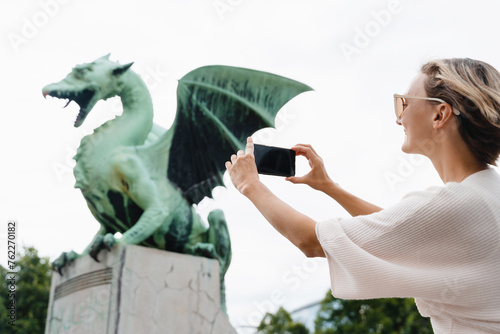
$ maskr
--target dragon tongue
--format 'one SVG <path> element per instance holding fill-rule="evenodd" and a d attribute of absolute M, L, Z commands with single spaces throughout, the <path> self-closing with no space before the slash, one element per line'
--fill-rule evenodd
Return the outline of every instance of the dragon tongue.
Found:
<path fill-rule="evenodd" d="M 64 107 L 62 108 L 65 108 L 69 105 L 72 100 L 71 99 L 69 100 L 68 101 Z"/>
<path fill-rule="evenodd" d="M 74 125 L 75 127 L 79 127 L 83 122 L 87 114 L 87 113 L 85 109 L 81 109 L 78 114 L 75 121 Z"/>
<path fill-rule="evenodd" d="M 79 127 L 82 123 L 82 119 L 80 115 L 78 115 L 75 121 L 74 125 L 75 127 Z"/>

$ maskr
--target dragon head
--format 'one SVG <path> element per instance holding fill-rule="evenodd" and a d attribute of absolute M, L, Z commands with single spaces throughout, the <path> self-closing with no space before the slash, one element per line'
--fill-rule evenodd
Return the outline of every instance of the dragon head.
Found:
<path fill-rule="evenodd" d="M 79 105 L 80 110 L 74 124 L 75 127 L 79 127 L 83 122 L 90 111 L 100 99 L 105 100 L 109 98 L 120 94 L 122 88 L 122 84 L 121 76 L 131 67 L 133 63 L 123 65 L 109 60 L 109 54 L 90 63 L 78 65 L 61 81 L 46 86 L 41 90 L 45 98 L 47 95 L 58 98 L 69 99 L 65 107 L 73 100 Z"/>

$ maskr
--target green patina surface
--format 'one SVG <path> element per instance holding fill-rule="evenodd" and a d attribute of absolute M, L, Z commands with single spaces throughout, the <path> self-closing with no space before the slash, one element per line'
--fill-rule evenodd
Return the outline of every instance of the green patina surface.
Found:
<path fill-rule="evenodd" d="M 101 226 L 95 237 L 82 254 L 71 252 L 63 253 L 52 265 L 61 273 L 64 266 L 79 256 L 88 254 L 98 261 L 98 253 L 105 248 L 110 249 L 115 243 L 134 244 L 217 259 L 220 264 L 222 308 L 225 310 L 224 277 L 231 260 L 231 247 L 229 234 L 223 212 L 217 209 L 208 215 L 209 228 L 203 224 L 193 205 L 199 203 L 205 196 L 210 197 L 214 187 L 223 185 L 224 162 L 235 152 L 245 146 L 246 138 L 261 128 L 274 126 L 274 118 L 281 107 L 295 96 L 312 88 L 295 81 L 265 72 L 226 66 L 209 66 L 196 69 L 179 80 L 177 94 L 177 114 L 173 125 L 167 130 L 153 123 L 153 107 L 150 94 L 143 80 L 129 68 L 132 64 L 121 65 L 109 60 L 109 54 L 90 63 L 76 66 L 62 81 L 43 87 L 43 94 L 76 102 L 81 107 L 74 126 L 79 127 L 98 101 L 120 95 L 123 107 L 122 115 L 110 120 L 82 139 L 76 155 L 74 173 L 76 180 L 75 187 L 81 190 L 90 210 Z M 117 231 L 123 234 L 118 240 L 113 236 Z"/>

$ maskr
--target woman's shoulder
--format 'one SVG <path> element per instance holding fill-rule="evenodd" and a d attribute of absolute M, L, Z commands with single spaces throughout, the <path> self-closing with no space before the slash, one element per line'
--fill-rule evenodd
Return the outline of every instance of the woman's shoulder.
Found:
<path fill-rule="evenodd" d="M 450 182 L 442 186 L 433 186 L 423 190 L 407 193 L 401 201 L 374 215 L 374 219 L 389 220 L 391 225 L 405 225 L 417 222 L 424 227 L 426 223 L 433 224 L 444 219 L 452 221 L 458 225 L 462 223 L 467 225 L 472 220 L 479 216 L 488 215 L 487 221 L 500 223 L 500 176 L 495 169 L 489 169 L 474 174 L 461 183 Z"/>
<path fill-rule="evenodd" d="M 403 225 L 417 222 L 426 229 L 432 225 L 440 222 L 440 227 L 445 221 L 453 228 L 465 231 L 474 228 L 496 226 L 500 225 L 500 176 L 496 170 L 490 169 L 475 173 L 461 183 L 450 182 L 442 186 L 433 186 L 425 190 L 408 193 L 400 203 L 396 204 L 388 213 L 392 212 L 392 216 L 401 215 L 397 221 Z"/>
<path fill-rule="evenodd" d="M 461 183 L 450 182 L 444 186 L 444 192 L 450 196 L 453 196 L 460 200 L 461 204 L 468 207 L 481 204 L 488 205 L 494 204 L 497 209 L 500 210 L 500 175 L 494 168 L 490 168 L 476 173 L 470 176 Z"/>
<path fill-rule="evenodd" d="M 403 201 L 410 199 L 415 201 L 439 203 L 441 201 L 463 201 L 467 202 L 475 199 L 492 200 L 496 200 L 500 201 L 500 175 L 494 168 L 490 168 L 476 173 L 470 176 L 462 182 L 451 182 L 447 183 L 443 186 L 432 186 L 424 190 L 410 192 L 403 197 Z"/>
<path fill-rule="evenodd" d="M 477 188 L 492 192 L 500 192 L 500 175 L 497 169 L 492 167 L 473 174 L 460 183 L 461 186 L 472 188 Z"/>

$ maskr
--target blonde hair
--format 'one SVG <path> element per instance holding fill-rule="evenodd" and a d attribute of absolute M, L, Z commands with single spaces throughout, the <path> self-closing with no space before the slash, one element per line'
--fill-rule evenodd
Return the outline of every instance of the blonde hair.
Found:
<path fill-rule="evenodd" d="M 460 133 L 470 150 L 481 163 L 495 165 L 500 155 L 500 73 L 492 66 L 484 62 L 467 58 L 455 58 L 453 59 L 443 59 L 430 61 L 422 66 L 421 72 L 427 76 L 424 86 L 427 96 L 441 99 L 447 102 L 461 113 L 458 117 Z"/>

